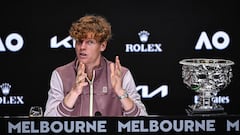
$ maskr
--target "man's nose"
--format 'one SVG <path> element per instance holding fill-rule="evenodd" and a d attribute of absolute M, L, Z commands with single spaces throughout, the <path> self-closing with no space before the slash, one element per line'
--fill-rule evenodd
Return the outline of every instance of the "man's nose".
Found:
<path fill-rule="evenodd" d="M 83 41 L 80 46 L 80 48 L 86 48 L 87 44 L 85 41 Z"/>

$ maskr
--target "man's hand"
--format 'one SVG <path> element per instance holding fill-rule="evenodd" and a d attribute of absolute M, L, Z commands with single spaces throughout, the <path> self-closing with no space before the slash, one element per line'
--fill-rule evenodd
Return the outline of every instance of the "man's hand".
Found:
<path fill-rule="evenodd" d="M 119 58 L 120 57 L 116 56 L 115 61 L 115 63 L 111 63 L 110 67 L 111 71 L 111 79 L 112 87 L 114 88 L 115 92 L 120 98 L 122 96 L 127 93 L 126 92 L 122 87 L 122 69 Z M 128 111 L 133 108 L 134 104 L 134 102 L 129 98 L 123 98 L 125 99 L 120 99 L 121 102 L 125 111 Z"/>
<path fill-rule="evenodd" d="M 84 86 L 88 85 L 88 84 L 85 80 L 87 76 L 87 74 L 85 72 L 85 66 L 81 61 L 80 64 L 79 63 L 76 79 L 75 84 L 72 89 L 72 90 L 78 94 L 79 95 L 81 94 Z"/>
<path fill-rule="evenodd" d="M 115 91 L 118 96 L 123 94 L 124 92 L 124 90 L 122 88 L 122 76 L 121 67 L 122 69 L 119 58 L 117 55 L 115 58 L 115 63 L 111 63 L 110 67 L 111 71 L 111 82 L 113 87 Z"/>
<path fill-rule="evenodd" d="M 89 84 L 85 81 L 85 79 L 87 76 L 87 74 L 85 72 L 85 66 L 84 64 L 80 62 L 80 65 L 79 63 L 77 74 L 75 83 L 70 92 L 66 95 L 64 99 L 64 103 L 67 107 L 72 108 L 73 108 L 74 105 L 79 95 L 82 93 L 84 85 L 85 86 Z"/>

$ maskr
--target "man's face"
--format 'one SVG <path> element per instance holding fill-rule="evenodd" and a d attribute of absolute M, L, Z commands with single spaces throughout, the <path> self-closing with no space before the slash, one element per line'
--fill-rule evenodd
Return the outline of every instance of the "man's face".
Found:
<path fill-rule="evenodd" d="M 106 42 L 100 43 L 94 39 L 92 38 L 84 38 L 86 39 L 78 40 L 77 39 L 75 46 L 75 50 L 78 60 L 82 62 L 87 65 L 92 65 L 97 66 L 94 64 L 98 64 L 98 63 L 100 60 L 101 52 L 105 50 L 106 48 Z"/>

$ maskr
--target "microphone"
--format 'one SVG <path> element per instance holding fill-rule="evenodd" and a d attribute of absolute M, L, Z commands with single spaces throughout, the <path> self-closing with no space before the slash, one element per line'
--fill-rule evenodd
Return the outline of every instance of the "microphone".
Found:
<path fill-rule="evenodd" d="M 97 111 L 95 113 L 96 118 L 97 117 L 102 116 L 101 112 Z"/>

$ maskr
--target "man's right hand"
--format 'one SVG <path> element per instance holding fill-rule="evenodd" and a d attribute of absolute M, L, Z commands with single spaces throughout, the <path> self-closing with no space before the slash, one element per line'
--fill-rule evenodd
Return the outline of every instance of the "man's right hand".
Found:
<path fill-rule="evenodd" d="M 85 80 L 87 76 L 87 74 L 85 72 L 85 66 L 84 64 L 80 62 L 80 64 L 79 64 L 77 73 L 76 80 L 74 85 L 70 91 L 65 97 L 64 99 L 64 103 L 67 107 L 72 108 L 73 108 L 74 105 L 78 97 L 82 92 L 83 91 L 83 87 L 88 85 L 88 84 Z"/>

